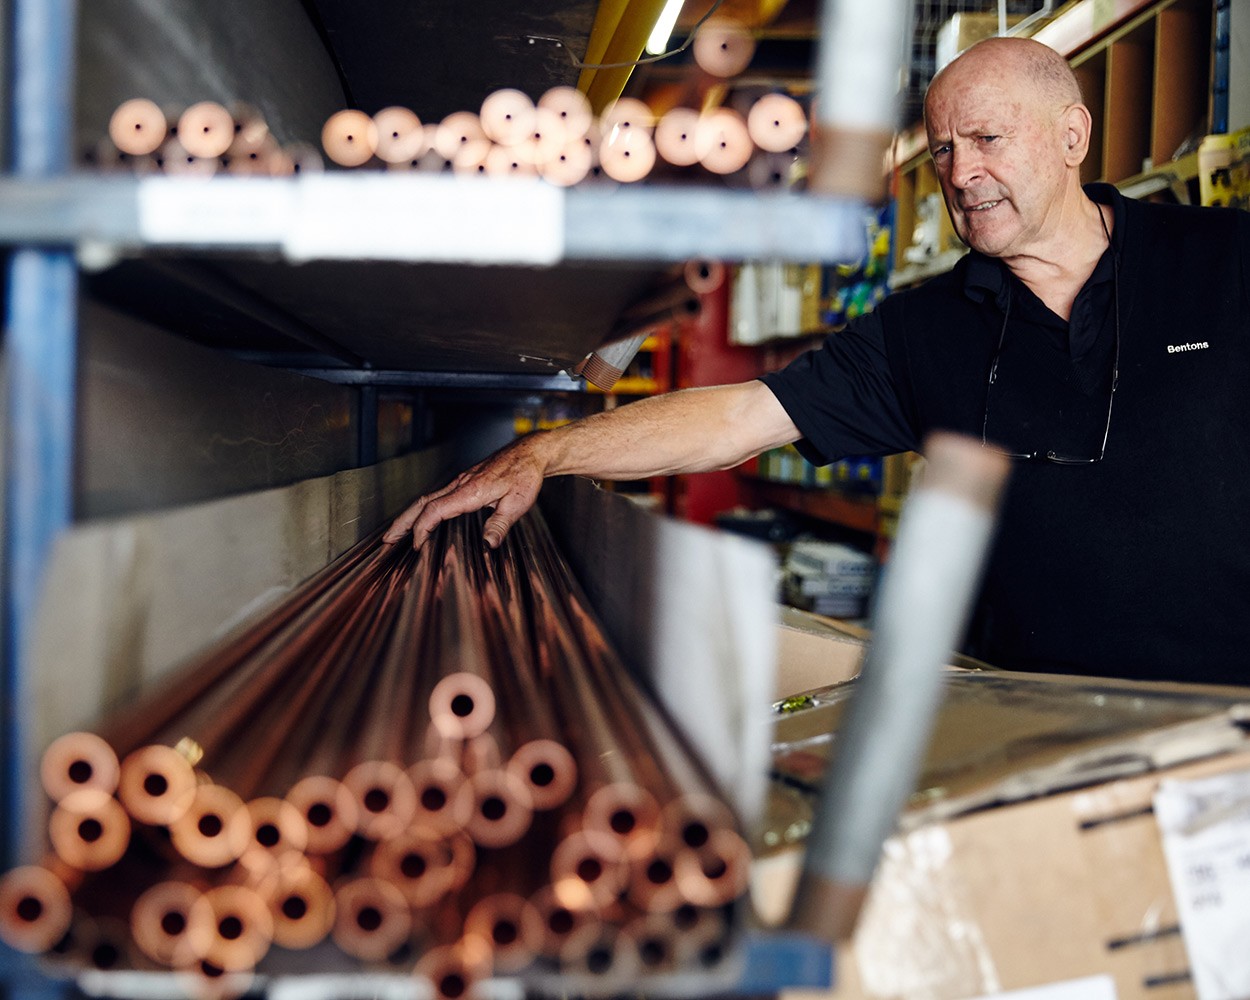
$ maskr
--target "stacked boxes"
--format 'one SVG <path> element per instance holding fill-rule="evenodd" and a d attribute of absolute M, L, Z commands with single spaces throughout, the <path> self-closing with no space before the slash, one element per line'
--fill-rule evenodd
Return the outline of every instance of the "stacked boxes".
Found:
<path fill-rule="evenodd" d="M 876 568 L 873 557 L 843 544 L 814 540 L 798 540 L 792 544 L 784 565 L 783 580 L 783 598 L 788 604 L 829 617 L 858 618 L 863 616 L 873 585 Z"/>

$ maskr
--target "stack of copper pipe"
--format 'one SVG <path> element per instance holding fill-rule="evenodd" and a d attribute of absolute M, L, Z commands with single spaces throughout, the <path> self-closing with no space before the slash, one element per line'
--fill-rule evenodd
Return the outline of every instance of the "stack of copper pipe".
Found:
<path fill-rule="evenodd" d="M 228 637 L 137 703 L 108 717 L 95 733 L 72 733 L 52 743 L 42 759 L 42 783 L 53 801 L 44 862 L 12 870 L 0 882 L 0 934 L 11 946 L 80 965 L 173 969 L 216 983 L 249 976 L 271 949 L 306 950 L 329 939 L 343 958 L 428 977 L 439 996 L 460 997 L 483 977 L 545 969 L 586 977 L 585 992 L 614 992 L 637 975 L 717 962 L 730 929 L 732 906 L 745 890 L 749 851 L 708 775 L 673 723 L 619 662 L 538 513 L 530 513 L 498 551 L 483 547 L 481 514 L 444 524 L 419 552 L 367 538 L 293 592 L 265 617 Z"/>

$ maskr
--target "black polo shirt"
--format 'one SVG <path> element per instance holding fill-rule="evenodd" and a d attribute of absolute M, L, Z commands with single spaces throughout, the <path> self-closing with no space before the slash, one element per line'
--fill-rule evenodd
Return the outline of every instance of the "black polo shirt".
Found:
<path fill-rule="evenodd" d="M 1104 460 L 1081 466 L 1017 459 L 966 650 L 1000 666 L 1098 675 L 1250 683 L 1250 224 L 1250 215 L 1228 210 L 1148 205 L 1124 199 L 1110 186 L 1091 185 L 1086 192 L 1115 209 L 1113 244 L 1081 291 L 1068 324 L 1053 314 L 997 261 L 971 251 L 951 272 L 889 298 L 875 311 L 781 371 L 763 377 L 804 435 L 800 448 L 814 461 L 916 449 L 932 429 L 953 430 L 1021 452 L 1053 450 L 1093 458 L 1106 431 Z M 1111 372 L 1117 357 L 1117 308 L 1119 384 L 1111 397 Z M 997 352 L 1000 368 L 993 388 L 987 380 Z"/>

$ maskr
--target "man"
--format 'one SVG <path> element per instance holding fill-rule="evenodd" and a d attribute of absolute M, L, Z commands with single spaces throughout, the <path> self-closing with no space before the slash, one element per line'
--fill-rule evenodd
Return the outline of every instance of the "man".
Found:
<path fill-rule="evenodd" d="M 386 535 L 394 542 L 410 529 L 418 546 L 440 520 L 492 505 L 484 537 L 493 546 L 534 501 L 544 476 L 569 473 L 621 480 L 730 467 L 768 448 L 795 441 L 813 461 L 916 449 L 929 431 L 940 428 L 971 435 L 1016 457 L 967 651 L 1003 667 L 1130 677 L 1250 683 L 1250 425 L 1250 216 L 1240 212 L 1140 205 L 1105 185 L 1080 186 L 1079 169 L 1090 144 L 1091 118 L 1065 60 L 1039 42 L 992 38 L 966 52 L 935 77 L 925 101 L 926 132 L 948 211 L 970 253 L 949 273 L 889 298 L 871 314 L 779 372 L 750 383 L 676 392 L 522 439 L 407 508 Z"/>

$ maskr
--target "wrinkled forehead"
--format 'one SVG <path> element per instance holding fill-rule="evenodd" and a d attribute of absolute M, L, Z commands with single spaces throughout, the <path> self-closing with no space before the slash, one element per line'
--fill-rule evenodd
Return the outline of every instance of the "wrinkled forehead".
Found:
<path fill-rule="evenodd" d="M 1039 120 L 1045 109 L 1045 103 L 1036 88 L 1028 88 L 1020 78 L 1004 74 L 1001 69 L 996 73 L 978 68 L 967 69 L 955 63 L 935 79 L 926 96 L 924 111 L 926 129 L 930 135 L 946 137 L 956 132 L 1003 130 L 1007 125 Z"/>

